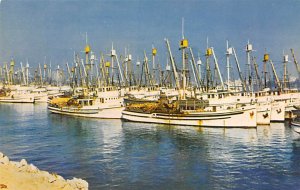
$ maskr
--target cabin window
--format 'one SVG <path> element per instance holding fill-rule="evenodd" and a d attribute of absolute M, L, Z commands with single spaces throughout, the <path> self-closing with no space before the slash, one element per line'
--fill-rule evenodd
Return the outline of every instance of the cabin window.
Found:
<path fill-rule="evenodd" d="M 90 107 L 91 106 L 93 105 L 93 101 L 91 99 L 89 102 Z"/>

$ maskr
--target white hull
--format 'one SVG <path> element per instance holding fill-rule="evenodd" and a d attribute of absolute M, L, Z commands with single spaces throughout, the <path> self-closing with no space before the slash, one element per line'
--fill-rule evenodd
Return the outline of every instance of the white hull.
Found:
<path fill-rule="evenodd" d="M 35 103 L 47 103 L 48 101 L 48 95 L 44 95 L 40 96 L 36 96 L 34 97 L 35 101 Z"/>
<path fill-rule="evenodd" d="M 271 114 L 271 122 L 284 122 L 285 118 L 285 103 L 283 102 L 274 102 L 272 103 Z"/>
<path fill-rule="evenodd" d="M 260 125 L 269 125 L 271 121 L 271 104 L 267 103 L 269 104 L 257 104 L 257 124 Z"/>
<path fill-rule="evenodd" d="M 9 103 L 34 103 L 34 97 L 28 96 L 30 97 L 0 97 L 0 102 Z"/>
<path fill-rule="evenodd" d="M 151 123 L 178 125 L 200 126 L 213 127 L 239 127 L 241 128 L 256 127 L 256 109 L 253 107 L 240 111 L 234 111 L 204 112 L 200 112 L 185 114 L 184 115 L 180 114 L 170 114 L 148 113 L 140 113 L 128 111 L 123 111 L 122 118 L 129 121 Z"/>
<path fill-rule="evenodd" d="M 300 124 L 298 123 L 296 123 L 292 122 L 291 124 L 294 131 L 300 134 Z"/>
<path fill-rule="evenodd" d="M 122 111 L 124 110 L 124 107 L 106 108 L 105 109 L 91 110 L 72 109 L 68 108 L 57 108 L 49 106 L 48 105 L 49 112 L 58 114 L 67 115 L 81 117 L 91 118 L 108 119 L 120 119 L 122 115 Z"/>

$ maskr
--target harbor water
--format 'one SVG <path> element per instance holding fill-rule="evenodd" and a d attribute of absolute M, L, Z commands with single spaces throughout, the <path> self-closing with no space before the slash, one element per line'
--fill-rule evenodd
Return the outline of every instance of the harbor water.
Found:
<path fill-rule="evenodd" d="M 32 163 L 42 170 L 57 173 L 65 178 L 77 177 L 87 180 L 91 189 L 241 189 L 300 189 L 300 135 L 294 132 L 287 123 L 274 123 L 269 126 L 261 126 L 251 129 L 242 129 L 204 128 L 135 123 L 115 120 L 88 119 L 51 114 L 47 112 L 46 104 L 0 104 L 0 151 L 6 154 L 13 160 L 19 160 L 23 158 Z"/>

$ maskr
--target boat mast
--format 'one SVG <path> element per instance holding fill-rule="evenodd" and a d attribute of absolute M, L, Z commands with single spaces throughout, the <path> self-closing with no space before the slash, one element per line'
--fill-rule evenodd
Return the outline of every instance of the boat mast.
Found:
<path fill-rule="evenodd" d="M 258 85 L 258 89 L 261 90 L 261 86 L 262 86 L 260 77 L 258 69 L 258 66 L 256 62 L 256 58 L 254 56 L 252 59 L 253 62 L 256 75 L 256 84 Z"/>
<path fill-rule="evenodd" d="M 287 68 L 288 59 L 288 55 L 284 55 L 283 59 L 284 67 L 284 71 L 283 80 L 284 88 L 283 86 L 284 89 L 288 88 L 287 85 L 288 81 Z"/>
<path fill-rule="evenodd" d="M 157 79 L 156 81 L 157 75 L 157 70 L 155 62 L 155 57 L 157 53 L 157 49 L 152 45 L 152 64 L 153 68 L 152 66 L 153 72 L 152 78 L 153 82 L 151 83 L 156 84 L 157 84 Z"/>
<path fill-rule="evenodd" d="M 224 84 L 222 76 L 220 71 L 218 62 L 213 48 L 211 48 L 213 57 L 214 59 L 215 64 L 219 77 L 221 84 L 222 89 L 224 90 Z"/>
<path fill-rule="evenodd" d="M 176 87 L 179 93 L 179 95 L 181 95 L 180 90 L 180 85 L 179 78 L 175 63 L 170 47 L 170 45 L 168 39 L 165 38 L 166 43 L 168 50 L 169 55 L 172 66 L 173 71 L 174 75 L 174 76 Z M 168 70 L 168 67 L 165 69 Z"/>
<path fill-rule="evenodd" d="M 274 76 L 275 76 L 275 81 L 278 88 L 278 91 L 281 91 L 281 87 L 280 80 L 279 79 L 276 71 L 273 63 L 271 59 L 270 62 Z"/>
<path fill-rule="evenodd" d="M 249 43 L 249 40 L 246 46 L 247 63 L 247 71 L 248 71 L 247 73 L 248 77 L 247 75 L 248 79 L 248 85 L 249 91 L 253 92 L 252 76 L 251 75 L 252 72 L 251 71 L 250 56 L 252 55 L 250 55 L 253 49 L 252 46 L 253 45 Z M 245 81 L 246 83 L 247 85 L 247 81 Z"/>
<path fill-rule="evenodd" d="M 265 53 L 264 56 L 263 63 L 264 61 L 264 72 L 263 70 L 264 74 L 264 88 L 267 88 L 267 65 L 266 65 L 269 60 L 269 54 Z"/>
<path fill-rule="evenodd" d="M 232 55 L 232 48 L 229 48 L 228 41 L 227 39 L 226 44 L 226 54 L 227 70 L 227 90 L 230 91 L 230 67 L 231 69 L 230 64 L 230 55 Z"/>
<path fill-rule="evenodd" d="M 182 18 L 182 40 L 180 42 L 180 48 L 182 51 L 182 62 L 183 68 L 182 70 L 183 74 L 182 91 L 183 91 L 182 94 L 182 99 L 186 99 L 186 95 L 185 94 L 187 81 L 186 77 L 187 73 L 186 64 L 186 56 L 187 56 L 185 52 L 185 49 L 188 48 L 188 41 L 189 40 L 185 39 L 184 34 L 184 18 Z"/>
<path fill-rule="evenodd" d="M 202 86 L 201 85 L 200 75 L 197 67 L 196 64 L 192 49 L 191 47 L 187 48 L 189 49 L 191 56 L 191 63 L 193 70 L 195 76 L 196 74 L 195 78 L 197 86 L 198 87 Z"/>
<path fill-rule="evenodd" d="M 200 56 L 198 53 L 198 61 L 197 59 L 198 70 L 199 74 L 198 72 L 199 77 L 198 75 L 200 83 L 200 84 L 203 89 L 203 82 L 202 84 L 203 81 L 201 79 L 201 68 L 202 62 L 200 58 Z"/>
<path fill-rule="evenodd" d="M 205 57 L 206 55 L 206 88 L 207 92 L 209 91 L 211 79 L 211 71 L 209 62 L 209 58 L 212 54 L 212 49 L 210 48 L 208 48 L 208 38 L 207 40 L 207 47 Z"/>
<path fill-rule="evenodd" d="M 300 68 L 295 56 L 294 51 L 293 49 L 290 49 L 291 51 L 294 62 L 295 65 L 299 75 L 300 75 Z"/>
<path fill-rule="evenodd" d="M 244 80 L 242 74 L 240 67 L 240 65 L 236 54 L 235 49 L 236 48 L 232 47 L 233 53 L 237 67 L 238 71 L 242 86 L 243 91 L 246 92 L 246 85 Z"/>

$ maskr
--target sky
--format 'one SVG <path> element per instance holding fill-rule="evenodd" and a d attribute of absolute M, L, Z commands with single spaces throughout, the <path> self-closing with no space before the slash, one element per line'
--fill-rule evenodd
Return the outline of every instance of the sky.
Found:
<path fill-rule="evenodd" d="M 9 62 L 11 58 L 16 59 L 16 63 L 29 61 L 30 66 L 34 66 L 51 60 L 52 65 L 63 65 L 67 62 L 72 63 L 74 51 L 83 54 L 86 32 L 92 51 L 99 56 L 101 52 L 105 54 L 109 53 L 112 42 L 119 56 L 124 54 L 126 47 L 136 61 L 138 59 L 142 60 L 144 50 L 150 57 L 152 44 L 158 49 L 157 58 L 162 65 L 166 65 L 167 51 L 164 38 L 169 38 L 173 55 L 175 55 L 178 64 L 180 61 L 179 42 L 181 38 L 182 17 L 184 21 L 184 34 L 195 54 L 199 54 L 203 61 L 208 38 L 208 45 L 214 47 L 222 71 L 226 70 L 226 40 L 236 49 L 241 66 L 245 65 L 246 59 L 245 47 L 248 40 L 252 43 L 255 50 L 254 54 L 261 68 L 264 52 L 269 53 L 279 74 L 283 71 L 283 53 L 289 53 L 291 62 L 290 48 L 294 49 L 296 56 L 300 60 L 300 0 L 294 0 L 203 0 L 64 0 L 1 0 L 0 5 L 0 66 L 5 62 Z M 297 75 L 292 61 L 289 65 L 290 73 Z"/>

